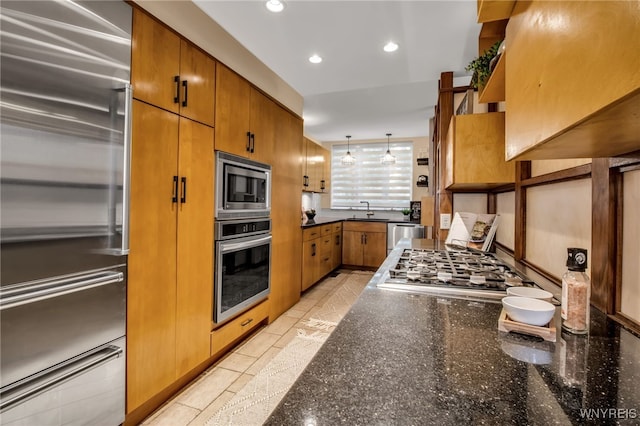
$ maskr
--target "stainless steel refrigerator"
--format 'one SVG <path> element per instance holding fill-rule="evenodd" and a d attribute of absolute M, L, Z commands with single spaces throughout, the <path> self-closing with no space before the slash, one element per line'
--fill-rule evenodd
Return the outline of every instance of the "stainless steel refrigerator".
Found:
<path fill-rule="evenodd" d="M 125 421 L 126 268 L 128 247 L 128 186 L 130 146 L 130 70 L 132 7 L 122 1 L 1 1 L 1 25 L 0 162 L 0 417 L 2 424 L 67 424 L 116 425 Z"/>

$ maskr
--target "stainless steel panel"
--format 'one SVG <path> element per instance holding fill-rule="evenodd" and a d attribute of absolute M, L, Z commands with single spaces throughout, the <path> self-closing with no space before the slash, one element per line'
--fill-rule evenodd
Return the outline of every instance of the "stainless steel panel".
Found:
<path fill-rule="evenodd" d="M 111 426 L 120 424 L 124 421 L 125 405 L 125 397 L 124 393 L 126 364 L 125 347 L 125 339 L 122 338 L 101 346 L 51 368 L 12 386 L 2 388 L 2 397 L 0 406 L 3 425 L 100 425 Z"/>
<path fill-rule="evenodd" d="M 402 238 L 425 238 L 425 227 L 422 225 L 410 223 L 389 223 L 387 226 L 387 249 L 389 253 Z"/>
<path fill-rule="evenodd" d="M 0 330 L 2 341 L 0 352 L 0 385 L 5 386 L 108 342 L 124 336 L 126 329 L 126 280 L 119 281 L 117 277 L 127 272 L 124 267 L 118 269 L 108 269 L 14 285 L 2 287 L 0 298 L 15 302 L 16 298 L 25 303 L 15 306 L 8 305 L 0 311 Z M 48 298 L 41 299 L 43 291 L 58 293 L 47 294 Z M 55 281 L 66 283 L 66 287 L 62 284 L 55 286 Z"/>
<path fill-rule="evenodd" d="M 1 5 L 1 31 L 0 172 L 1 191 L 0 208 L 2 223 L 0 233 L 3 256 L 12 251 L 25 252 L 17 243 L 37 241 L 88 238 L 92 245 L 82 249 L 92 253 L 100 252 L 126 254 L 127 188 L 130 117 L 128 103 L 130 96 L 131 6 L 121 1 L 58 2 L 54 1 L 3 1 Z M 74 243 L 65 248 L 48 252 L 48 256 L 55 258 L 80 247 Z M 68 273 L 83 270 L 81 265 L 76 269 L 63 271 Z M 13 266 L 3 261 L 3 271 Z M 35 280 L 47 273 L 26 277 Z M 37 264 L 39 259 L 31 257 L 32 264 Z M 75 254 L 85 256 L 84 250 Z"/>

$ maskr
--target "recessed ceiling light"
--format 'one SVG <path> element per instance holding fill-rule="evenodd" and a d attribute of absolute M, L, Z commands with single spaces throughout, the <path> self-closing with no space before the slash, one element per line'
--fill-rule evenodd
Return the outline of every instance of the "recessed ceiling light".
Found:
<path fill-rule="evenodd" d="M 322 57 L 316 54 L 315 54 L 310 57 L 309 56 L 309 61 L 312 63 L 316 64 L 322 62 Z"/>
<path fill-rule="evenodd" d="M 277 13 L 277 12 L 281 12 L 284 8 L 284 2 L 280 0 L 269 0 L 266 2 L 266 6 L 269 11 Z"/>
<path fill-rule="evenodd" d="M 398 48 L 398 44 L 394 43 L 395 42 L 390 41 L 383 48 L 385 52 L 392 52 L 397 50 Z"/>

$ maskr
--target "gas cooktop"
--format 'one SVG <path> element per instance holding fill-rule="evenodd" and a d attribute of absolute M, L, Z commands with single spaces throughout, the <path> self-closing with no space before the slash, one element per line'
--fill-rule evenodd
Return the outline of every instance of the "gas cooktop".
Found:
<path fill-rule="evenodd" d="M 389 270 L 389 279 L 377 286 L 381 288 L 476 297 L 494 299 L 500 299 L 506 295 L 506 289 L 511 286 L 536 286 L 534 282 L 492 254 L 478 251 L 457 250 L 405 249 L 396 265 Z"/>

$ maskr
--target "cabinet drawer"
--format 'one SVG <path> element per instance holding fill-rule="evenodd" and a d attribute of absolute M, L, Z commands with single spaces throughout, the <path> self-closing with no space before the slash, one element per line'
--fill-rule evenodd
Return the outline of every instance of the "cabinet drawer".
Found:
<path fill-rule="evenodd" d="M 321 229 L 321 236 L 325 236 L 329 235 L 333 232 L 333 228 L 332 224 L 328 224 L 320 227 Z"/>
<path fill-rule="evenodd" d="M 315 227 L 303 229 L 302 233 L 303 237 L 303 241 L 308 241 L 312 239 L 317 238 L 321 236 L 321 226 L 315 226 Z"/>
<path fill-rule="evenodd" d="M 239 338 L 254 328 L 269 316 L 269 301 L 265 300 L 248 311 L 239 316 L 235 319 L 225 324 L 221 327 L 211 332 L 210 341 L 212 356 L 220 352 Z"/>
<path fill-rule="evenodd" d="M 349 221 L 347 222 L 343 222 L 343 230 L 346 231 L 371 232 L 382 232 L 386 233 L 387 227 L 387 223 L 383 222 L 365 222 Z"/>
<path fill-rule="evenodd" d="M 342 232 L 343 227 L 342 222 L 332 223 L 332 232 Z"/>
<path fill-rule="evenodd" d="M 319 247 L 321 255 L 322 254 L 331 254 L 334 238 L 330 233 L 329 235 L 323 236 L 320 240 Z"/>

